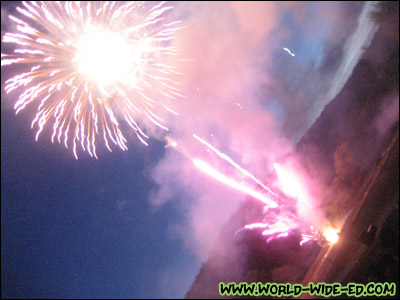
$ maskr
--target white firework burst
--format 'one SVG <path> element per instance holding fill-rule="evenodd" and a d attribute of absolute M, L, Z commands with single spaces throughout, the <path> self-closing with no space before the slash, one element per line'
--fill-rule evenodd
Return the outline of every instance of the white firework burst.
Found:
<path fill-rule="evenodd" d="M 144 2 L 57 2 L 23 2 L 23 7 L 16 8 L 22 17 L 8 16 L 16 25 L 17 31 L 13 33 L 6 33 L 3 38 L 3 42 L 17 45 L 13 54 L 2 54 L 1 65 L 19 64 L 24 66 L 24 72 L 6 81 L 5 89 L 7 93 L 23 89 L 15 106 L 16 114 L 32 103 L 37 105 L 38 110 L 31 127 L 37 126 L 36 141 L 48 122 L 53 124 L 52 142 L 57 141 L 64 144 L 67 148 L 72 145 L 74 155 L 77 159 L 77 145 L 96 158 L 96 137 L 101 135 L 107 148 L 111 151 L 110 141 L 124 150 L 127 150 L 126 139 L 121 131 L 120 120 L 125 120 L 145 145 L 148 137 L 139 126 L 137 119 L 143 116 L 159 127 L 168 130 L 161 115 L 163 110 L 177 114 L 169 105 L 178 97 L 182 97 L 176 77 L 180 74 L 171 63 L 178 60 L 177 51 L 171 44 L 180 26 L 180 21 L 166 21 L 168 13 L 173 8 L 162 2 L 155 5 Z"/>

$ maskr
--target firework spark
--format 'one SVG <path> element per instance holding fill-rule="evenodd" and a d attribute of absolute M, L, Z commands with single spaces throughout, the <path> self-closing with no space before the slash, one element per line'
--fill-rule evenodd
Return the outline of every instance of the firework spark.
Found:
<path fill-rule="evenodd" d="M 277 207 L 277 203 L 254 189 L 242 183 L 238 182 L 232 178 L 220 172 L 201 159 L 195 158 L 185 148 L 178 144 L 178 142 L 167 136 L 165 141 L 167 142 L 166 147 L 171 147 L 181 153 L 193 162 L 196 167 L 204 173 L 215 179 L 220 182 L 234 189 L 238 190 L 259 200 L 264 203 L 268 207 Z M 235 167 L 252 176 L 251 174 L 232 161 L 232 159 L 227 156 L 216 149 L 206 142 L 195 135 L 193 135 L 197 140 L 211 148 L 215 152 L 221 157 L 228 161 L 235 166 Z M 256 181 L 257 179 L 253 176 Z"/>
<path fill-rule="evenodd" d="M 204 161 L 198 159 L 194 159 L 193 162 L 195 166 L 205 173 L 217 180 L 233 188 L 249 195 L 261 201 L 270 207 L 277 207 L 277 203 L 271 200 L 262 194 L 253 189 L 238 182 L 217 171 Z"/>
<path fill-rule="evenodd" d="M 291 49 L 289 49 L 285 47 L 285 48 L 282 49 L 284 50 L 290 54 L 291 56 L 295 56 L 296 55 L 289 50 Z"/>
<path fill-rule="evenodd" d="M 209 148 L 221 158 L 225 160 L 245 175 L 253 180 L 263 188 L 270 193 L 277 197 L 279 197 L 279 196 L 266 186 L 259 180 L 253 175 L 248 171 L 243 168 L 236 163 L 228 156 L 220 151 L 204 140 L 197 136 L 198 135 L 193 134 L 193 137 L 200 142 L 205 145 Z"/>
<path fill-rule="evenodd" d="M 265 237 L 265 242 L 267 243 L 275 239 L 283 238 L 287 238 L 291 235 L 296 234 L 299 236 L 299 246 L 302 246 L 307 243 L 311 241 L 318 241 L 319 239 L 318 232 L 313 232 L 311 229 L 307 231 L 310 233 L 296 233 L 296 228 L 300 227 L 299 224 L 294 223 L 293 220 L 287 219 L 281 217 L 281 221 L 269 222 L 248 224 L 243 227 L 236 232 L 235 235 L 244 230 L 256 230 L 261 231 L 261 235 Z"/>
<path fill-rule="evenodd" d="M 165 22 L 168 13 L 172 8 L 163 2 L 149 8 L 146 2 L 23 2 L 23 7 L 16 8 L 22 17 L 8 16 L 16 25 L 18 33 L 6 33 L 2 42 L 15 44 L 17 48 L 13 54 L 2 54 L 1 65 L 23 64 L 27 71 L 6 81 L 5 91 L 9 93 L 20 88 L 24 89 L 15 105 L 16 114 L 32 103 L 38 104 L 38 111 L 30 127 L 37 126 L 36 140 L 50 120 L 54 121 L 51 141 L 57 140 L 68 148 L 71 144 L 71 135 L 73 153 L 77 159 L 77 144 L 81 145 L 82 149 L 97 158 L 96 151 L 96 137 L 101 134 L 107 148 L 111 151 L 109 140 L 123 150 L 127 150 L 126 139 L 122 133 L 119 119 L 125 120 L 144 145 L 148 137 L 139 126 L 138 117 L 145 117 L 158 127 L 168 131 L 160 112 L 165 111 L 177 113 L 168 106 L 178 97 L 182 97 L 178 83 L 174 78 L 180 74 L 169 62 L 177 59 L 177 50 L 170 45 L 178 30 L 180 21 Z"/>
<path fill-rule="evenodd" d="M 313 208 L 312 207 L 307 200 L 308 196 L 306 189 L 300 184 L 300 181 L 295 174 L 289 172 L 276 163 L 274 163 L 274 167 L 278 176 L 280 182 L 282 187 L 282 191 L 287 195 L 291 197 L 295 197 L 306 204 L 311 210 Z"/>

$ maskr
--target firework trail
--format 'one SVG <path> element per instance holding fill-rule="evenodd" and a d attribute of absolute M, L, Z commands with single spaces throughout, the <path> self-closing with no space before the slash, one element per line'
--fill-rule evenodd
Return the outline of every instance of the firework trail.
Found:
<path fill-rule="evenodd" d="M 193 134 L 193 137 L 203 144 L 210 148 L 213 151 L 220 157 L 228 162 L 246 176 L 251 178 L 252 179 L 263 188 L 270 193 L 277 197 L 279 197 L 279 196 L 267 187 L 259 180 L 253 175 L 249 172 L 241 167 L 236 163 L 228 156 L 220 151 L 204 140 L 197 136 L 198 135 Z"/>
<path fill-rule="evenodd" d="M 303 186 L 299 183 L 299 179 L 293 174 L 290 173 L 281 167 L 276 163 L 274 163 L 274 167 L 278 176 L 279 180 L 284 188 L 283 187 L 283 192 L 289 196 L 294 197 L 295 197 L 306 204 L 311 210 L 313 208 L 312 207 L 307 200 L 307 194 Z"/>
<path fill-rule="evenodd" d="M 123 150 L 127 150 L 126 139 L 122 133 L 119 119 L 123 119 L 133 130 L 142 143 L 146 144 L 147 136 L 139 126 L 137 121 L 139 117 L 143 117 L 162 129 L 168 130 L 158 111 L 178 114 L 169 106 L 177 97 L 181 97 L 179 83 L 172 79 L 181 74 L 168 64 L 170 60 L 177 60 L 177 50 L 170 45 L 179 28 L 180 21 L 165 23 L 166 17 L 173 6 L 165 6 L 163 2 L 149 8 L 147 2 L 23 2 L 23 7 L 16 8 L 22 17 L 8 16 L 16 25 L 18 33 L 5 33 L 3 43 L 11 43 L 17 46 L 13 54 L 2 54 L 1 65 L 23 64 L 26 71 L 6 81 L 5 91 L 9 93 L 17 89 L 24 89 L 15 105 L 16 114 L 32 103 L 37 105 L 37 113 L 30 127 L 37 126 L 36 141 L 47 124 L 52 120 L 53 126 L 52 143 L 56 139 L 60 144 L 62 139 L 67 149 L 71 144 L 71 135 L 73 153 L 77 159 L 77 143 L 81 145 L 82 149 L 97 158 L 96 151 L 96 137 L 101 134 L 107 147 L 111 152 L 110 141 Z"/>
<path fill-rule="evenodd" d="M 277 203 L 254 189 L 248 186 L 238 182 L 217 170 L 201 159 L 195 158 L 183 147 L 171 138 L 167 136 L 166 139 L 167 144 L 166 147 L 171 147 L 178 151 L 192 161 L 196 167 L 204 173 L 215 179 L 220 182 L 234 189 L 238 190 L 259 200 L 269 207 L 277 207 Z M 208 145 L 214 149 L 219 153 L 219 151 L 210 145 Z M 204 141 L 197 137 L 195 138 L 202 141 L 205 143 Z M 227 159 L 231 159 L 225 155 Z"/>
<path fill-rule="evenodd" d="M 255 190 L 249 187 L 239 183 L 231 178 L 230 178 L 214 169 L 210 165 L 203 161 L 199 159 L 194 159 L 193 162 L 195 166 L 208 175 L 221 182 L 233 188 L 249 195 L 261 201 L 265 204 L 270 207 L 277 207 L 277 203 L 271 200 Z"/>

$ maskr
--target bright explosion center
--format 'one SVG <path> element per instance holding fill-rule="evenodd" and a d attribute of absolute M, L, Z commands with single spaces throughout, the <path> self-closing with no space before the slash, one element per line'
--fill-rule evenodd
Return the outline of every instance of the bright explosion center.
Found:
<path fill-rule="evenodd" d="M 78 54 L 76 58 L 78 65 L 78 71 L 85 75 L 89 78 L 104 86 L 119 82 L 123 83 L 128 81 L 128 77 L 130 69 L 129 67 L 132 63 L 132 52 L 128 44 L 122 36 L 117 33 L 112 32 L 99 29 L 90 33 L 82 38 L 78 43 Z"/>

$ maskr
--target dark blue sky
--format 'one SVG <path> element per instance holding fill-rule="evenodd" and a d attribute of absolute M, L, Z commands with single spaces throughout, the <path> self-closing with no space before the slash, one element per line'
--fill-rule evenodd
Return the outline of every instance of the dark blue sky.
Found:
<path fill-rule="evenodd" d="M 160 143 L 153 141 L 148 148 L 131 141 L 129 151 L 103 152 L 100 161 L 82 155 L 77 162 L 70 151 L 60 146 L 54 146 L 44 136 L 38 143 L 34 143 L 34 131 L 29 130 L 29 111 L 15 117 L 11 110 L 1 110 L 1 117 L 1 225 L 2 229 L 1 254 L 1 291 L 3 298 L 92 298 L 108 298 L 155 297 L 163 295 L 158 276 L 171 262 L 186 254 L 180 250 L 180 240 L 173 240 L 167 235 L 169 220 L 180 220 L 179 209 L 170 204 L 155 212 L 147 200 L 148 192 L 156 187 L 147 178 L 146 172 L 163 152 L 164 146 Z"/>
<path fill-rule="evenodd" d="M 183 210 L 172 203 L 157 209 L 149 203 L 149 192 L 157 190 L 157 186 L 150 178 L 150 171 L 165 152 L 164 143 L 152 139 L 147 147 L 138 142 L 137 138 L 128 133 L 128 151 L 124 152 L 114 147 L 112 154 L 103 146 L 98 147 L 99 161 L 80 151 L 79 160 L 75 160 L 72 151 L 61 146 L 51 144 L 48 130 L 35 142 L 35 130 L 29 130 L 36 107 L 29 107 L 16 116 L 12 107 L 19 94 L 4 95 L 4 83 L 2 79 L 1 145 L 1 298 L 145 298 L 182 296 L 189 286 L 191 279 L 185 285 L 179 282 L 179 286 L 169 286 L 165 278 L 169 276 L 171 270 L 179 273 L 187 266 L 199 269 L 199 259 L 182 246 L 182 241 L 170 235 L 171 225 L 181 222 Z M 9 30 L 5 15 L 14 11 L 19 2 L 2 2 L 2 32 Z M 2 78 L 11 78 L 17 68 L 2 68 Z M 7 45 L 2 44 L 2 52 L 6 50 Z"/>

